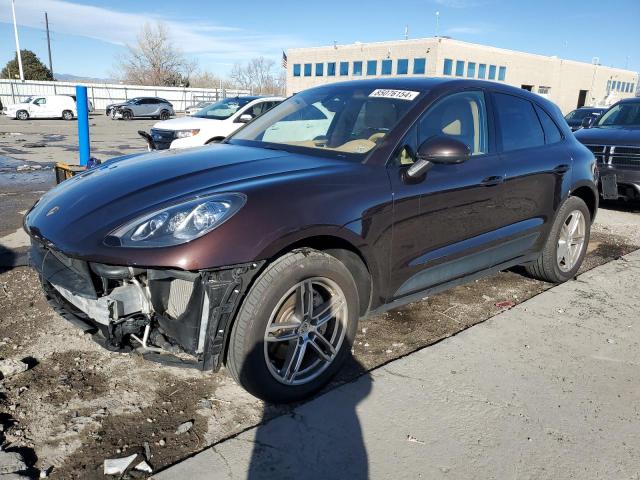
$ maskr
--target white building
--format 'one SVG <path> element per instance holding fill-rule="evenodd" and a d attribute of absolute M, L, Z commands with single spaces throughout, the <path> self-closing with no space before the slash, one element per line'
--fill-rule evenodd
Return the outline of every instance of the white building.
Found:
<path fill-rule="evenodd" d="M 580 62 L 469 43 L 442 37 L 304 48 L 292 48 L 287 51 L 287 94 L 292 94 L 313 86 L 333 82 L 375 77 L 400 76 L 456 77 L 493 80 L 529 90 L 546 96 L 553 101 L 566 113 L 580 106 L 607 106 L 622 98 L 634 96 L 637 88 L 639 76 L 633 71 Z"/>

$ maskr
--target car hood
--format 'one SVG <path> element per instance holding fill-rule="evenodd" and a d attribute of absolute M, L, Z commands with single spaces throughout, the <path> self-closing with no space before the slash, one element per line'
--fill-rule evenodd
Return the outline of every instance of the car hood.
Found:
<path fill-rule="evenodd" d="M 582 144 L 597 145 L 613 145 L 640 146 L 640 128 L 601 128 L 596 127 L 587 129 L 581 129 L 575 132 L 576 137 Z"/>
<path fill-rule="evenodd" d="M 212 122 L 221 122 L 219 120 L 188 116 L 183 117 L 157 122 L 153 125 L 153 129 L 173 130 L 194 129 L 206 127 L 212 125 Z"/>
<path fill-rule="evenodd" d="M 251 147 L 220 144 L 183 150 L 168 150 L 112 160 L 63 182 L 42 197 L 25 217 L 25 229 L 32 235 L 53 245 L 61 251 L 71 256 L 86 257 L 88 252 L 102 249 L 104 237 L 127 221 L 164 206 L 211 192 L 245 192 L 256 186 L 261 188 L 270 183 L 301 175 L 313 175 L 315 171 L 323 171 L 349 162 Z"/>

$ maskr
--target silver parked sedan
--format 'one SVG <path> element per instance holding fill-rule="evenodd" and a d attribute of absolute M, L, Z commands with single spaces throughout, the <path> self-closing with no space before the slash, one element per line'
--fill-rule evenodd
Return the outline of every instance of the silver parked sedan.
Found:
<path fill-rule="evenodd" d="M 114 119 L 120 118 L 128 120 L 137 117 L 145 117 L 158 118 L 162 120 L 166 120 L 175 115 L 173 105 L 168 101 L 164 99 L 155 97 L 136 97 L 121 103 L 108 105 L 106 108 L 106 115 L 110 116 Z"/>

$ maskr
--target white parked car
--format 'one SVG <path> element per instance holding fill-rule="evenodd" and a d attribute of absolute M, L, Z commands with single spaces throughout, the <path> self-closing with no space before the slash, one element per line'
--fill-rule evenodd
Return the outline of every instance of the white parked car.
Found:
<path fill-rule="evenodd" d="M 173 149 L 200 146 L 210 143 L 219 142 L 245 124 L 283 101 L 284 97 L 265 97 L 244 96 L 240 97 L 227 98 L 206 107 L 193 115 L 159 122 L 154 125 L 150 133 L 156 148 L 160 150 L 169 148 Z"/>
<path fill-rule="evenodd" d="M 213 101 L 202 101 L 192 105 L 191 105 L 185 108 L 185 114 L 189 116 L 190 116 L 196 113 L 202 109 L 214 103 Z"/>
<path fill-rule="evenodd" d="M 21 120 L 26 120 L 30 118 L 61 118 L 67 120 L 73 120 L 77 115 L 76 104 L 73 97 L 68 95 L 50 95 L 46 96 L 30 96 L 21 102 L 8 106 L 5 113 L 9 117 Z"/>

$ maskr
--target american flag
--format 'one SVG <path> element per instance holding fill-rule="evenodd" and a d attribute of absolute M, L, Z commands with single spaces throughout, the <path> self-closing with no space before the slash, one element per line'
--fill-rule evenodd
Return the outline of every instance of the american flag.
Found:
<path fill-rule="evenodd" d="M 287 60 L 288 62 L 287 56 L 283 49 L 282 54 L 282 68 L 287 68 Z"/>

